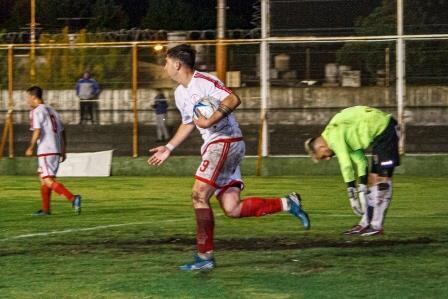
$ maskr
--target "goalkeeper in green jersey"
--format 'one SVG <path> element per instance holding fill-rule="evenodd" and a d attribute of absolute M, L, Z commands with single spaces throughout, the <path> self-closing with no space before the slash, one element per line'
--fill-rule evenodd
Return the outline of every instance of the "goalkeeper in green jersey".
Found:
<path fill-rule="evenodd" d="M 343 110 L 334 116 L 319 137 L 311 138 L 305 142 L 305 149 L 315 161 L 324 160 L 330 160 L 333 156 L 337 157 L 342 175 L 347 187 L 348 195 L 352 209 L 361 219 L 359 223 L 344 233 L 348 235 L 356 235 L 369 236 L 383 233 L 383 224 L 387 209 L 390 203 L 392 195 L 392 178 L 395 167 L 400 165 L 400 160 L 398 148 L 399 135 L 397 122 L 391 115 L 374 108 L 363 106 L 355 106 Z M 372 159 L 370 175 L 368 169 L 368 161 L 365 155 L 365 150 L 372 146 Z M 357 189 L 356 184 L 355 171 L 359 177 Z M 367 187 L 368 180 L 371 187 Z"/>

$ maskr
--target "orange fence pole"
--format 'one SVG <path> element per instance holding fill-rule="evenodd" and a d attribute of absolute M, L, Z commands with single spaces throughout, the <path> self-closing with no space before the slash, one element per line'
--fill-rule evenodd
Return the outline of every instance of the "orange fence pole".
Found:
<path fill-rule="evenodd" d="M 136 43 L 134 43 L 132 49 L 132 92 L 133 114 L 134 118 L 133 123 L 133 157 L 136 158 L 138 157 L 138 108 L 137 104 L 138 98 L 138 47 Z"/>
<path fill-rule="evenodd" d="M 3 156 L 4 149 L 7 139 L 9 143 L 8 153 L 9 158 L 14 158 L 14 146 L 13 123 L 13 119 L 12 115 L 13 111 L 13 47 L 11 44 L 8 48 L 8 110 L 3 130 L 2 137 L 0 145 L 0 160 Z"/>

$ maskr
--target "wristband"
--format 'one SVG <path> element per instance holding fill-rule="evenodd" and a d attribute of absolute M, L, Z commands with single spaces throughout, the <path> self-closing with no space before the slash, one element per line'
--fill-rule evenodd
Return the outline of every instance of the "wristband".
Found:
<path fill-rule="evenodd" d="M 356 181 L 352 181 L 347 183 L 347 187 L 350 188 L 350 187 L 355 188 L 356 186 Z"/>
<path fill-rule="evenodd" d="M 225 117 L 232 113 L 232 109 L 229 107 L 223 104 L 220 104 L 217 110 L 223 114 L 224 116 Z"/>
<path fill-rule="evenodd" d="M 175 148 L 175 146 L 169 143 L 168 142 L 165 146 L 171 153 Z"/>

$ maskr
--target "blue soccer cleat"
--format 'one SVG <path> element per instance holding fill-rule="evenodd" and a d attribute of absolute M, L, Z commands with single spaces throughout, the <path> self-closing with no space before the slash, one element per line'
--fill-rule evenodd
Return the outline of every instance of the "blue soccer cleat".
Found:
<path fill-rule="evenodd" d="M 72 206 L 76 215 L 79 215 L 81 212 L 81 196 L 79 195 L 75 195 L 75 198 L 72 203 Z"/>
<path fill-rule="evenodd" d="M 299 219 L 302 223 L 305 229 L 305 230 L 309 230 L 311 226 L 310 224 L 310 220 L 308 214 L 302 209 L 301 204 L 301 199 L 299 194 L 295 192 L 293 192 L 285 197 L 288 199 L 288 203 L 290 207 L 289 212 L 290 213 Z"/>
<path fill-rule="evenodd" d="M 185 271 L 210 270 L 216 267 L 216 263 L 214 258 L 208 259 L 203 259 L 197 255 L 195 255 L 194 258 L 194 262 L 192 263 L 183 265 L 179 267 L 179 269 Z"/>

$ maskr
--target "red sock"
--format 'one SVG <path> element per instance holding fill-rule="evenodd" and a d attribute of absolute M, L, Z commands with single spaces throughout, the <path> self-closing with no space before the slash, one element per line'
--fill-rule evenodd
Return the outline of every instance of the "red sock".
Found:
<path fill-rule="evenodd" d="M 45 185 L 41 185 L 40 189 L 41 193 L 42 203 L 42 210 L 46 212 L 49 212 L 50 210 L 51 190 L 51 189 Z"/>
<path fill-rule="evenodd" d="M 282 211 L 282 203 L 280 198 L 267 198 L 251 197 L 243 200 L 241 208 L 240 217 L 250 217 L 254 216 L 257 217 L 275 213 Z"/>
<path fill-rule="evenodd" d="M 73 201 L 75 197 L 71 192 L 64 187 L 64 185 L 55 181 L 51 186 L 51 190 L 52 190 L 61 195 L 65 197 L 70 201 Z"/>
<path fill-rule="evenodd" d="M 196 234 L 197 248 L 199 253 L 206 253 L 214 249 L 213 239 L 214 231 L 214 218 L 212 210 L 207 208 L 201 208 L 199 209 L 195 209 L 196 220 L 197 226 L 197 236 Z"/>

